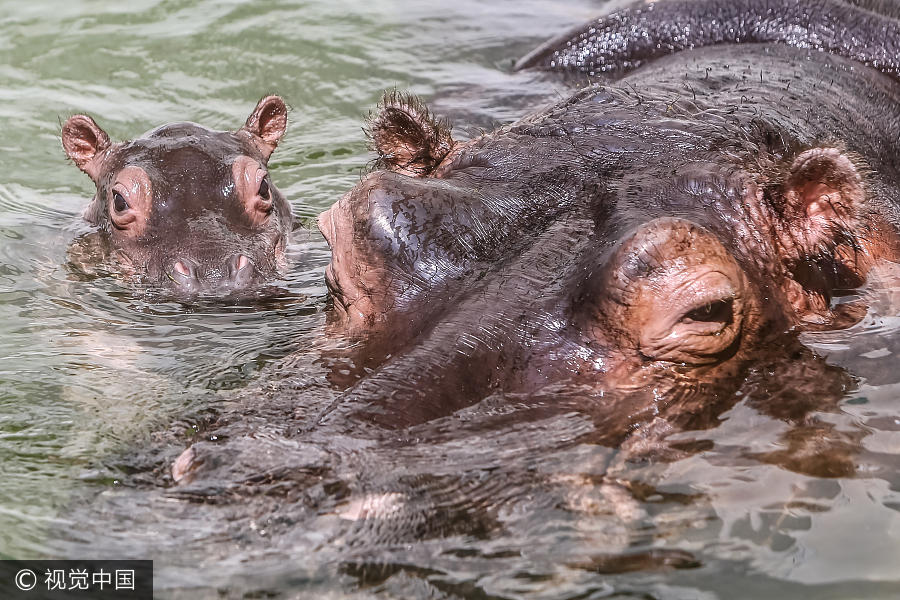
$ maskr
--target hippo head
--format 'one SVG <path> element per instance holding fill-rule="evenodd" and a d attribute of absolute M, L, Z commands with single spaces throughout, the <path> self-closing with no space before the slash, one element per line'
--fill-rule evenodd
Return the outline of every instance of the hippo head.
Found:
<path fill-rule="evenodd" d="M 677 405 L 687 414 L 737 390 L 754 363 L 787 364 L 793 357 L 811 354 L 797 342 L 796 331 L 844 327 L 862 317 L 859 306 L 832 300 L 862 284 L 871 265 L 882 257 L 896 255 L 895 233 L 879 214 L 876 201 L 868 198 L 869 176 L 859 156 L 811 135 L 780 128 L 777 119 L 766 120 L 759 106 L 718 111 L 721 100 L 712 89 L 708 103 L 680 101 L 646 92 L 638 103 L 627 89 L 591 87 L 549 109 L 466 143 L 454 142 L 445 123 L 433 119 L 418 101 L 395 93 L 387 96 L 369 126 L 378 167 L 320 217 L 319 226 L 334 251 L 325 276 L 335 302 L 331 320 L 336 331 L 361 341 L 374 372 L 358 385 L 377 407 L 375 419 L 404 426 L 454 411 L 497 393 L 533 393 L 540 390 L 581 390 L 604 405 L 617 393 L 628 409 L 619 409 L 621 432 L 630 430 Z"/>
<path fill-rule="evenodd" d="M 89 115 L 74 115 L 63 124 L 62 143 L 68 157 L 95 182 L 97 192 L 85 213 L 85 219 L 99 227 L 101 235 L 126 277 L 152 286 L 166 288 L 179 295 L 228 295 L 252 289 L 278 275 L 292 223 L 290 206 L 280 191 L 272 184 L 266 164 L 287 126 L 287 107 L 281 99 L 272 95 L 261 100 L 242 128 L 232 132 L 214 131 L 193 123 L 177 123 L 161 126 L 134 140 L 114 144 Z"/>

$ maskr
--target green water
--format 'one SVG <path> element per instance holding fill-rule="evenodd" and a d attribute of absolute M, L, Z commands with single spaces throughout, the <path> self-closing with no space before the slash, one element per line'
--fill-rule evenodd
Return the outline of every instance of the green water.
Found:
<path fill-rule="evenodd" d="M 385 89 L 416 91 L 455 122 L 457 137 L 464 138 L 516 118 L 566 92 L 563 84 L 526 74 L 508 75 L 512 62 L 546 38 L 599 13 L 603 2 L 524 0 L 427 3 L 412 1 L 37 1 L 0 3 L 0 490 L 0 557 L 31 558 L 55 554 L 50 536 L 71 526 L 71 501 L 117 487 L 119 475 L 110 459 L 191 411 L 218 405 L 233 390 L 252 385 L 261 370 L 320 338 L 326 294 L 321 274 L 329 259 L 328 248 L 314 227 L 314 217 L 354 184 L 369 161 L 361 126 Z M 438 574 L 399 572 L 374 586 L 361 589 L 347 571 L 327 583 L 292 579 L 284 562 L 307 560 L 282 544 L 266 561 L 281 566 L 272 580 L 279 598 L 353 594 L 388 598 L 431 594 L 425 580 L 457 581 L 440 593 L 473 598 L 792 598 L 900 598 L 900 431 L 897 376 L 889 361 L 900 346 L 893 288 L 885 285 L 867 321 L 850 332 L 807 336 L 806 344 L 861 378 L 840 413 L 820 416 L 839 430 L 859 433 L 863 449 L 853 478 L 819 479 L 761 463 L 722 460 L 721 456 L 773 449 L 783 425 L 738 404 L 714 431 L 690 435 L 712 441 L 715 451 L 668 465 L 623 467 L 669 491 L 703 497 L 690 509 L 645 503 L 643 517 L 630 521 L 608 508 L 580 513 L 573 527 L 582 537 L 541 529 L 548 507 L 521 502 L 496 556 L 519 556 L 460 564 L 419 556 L 411 561 Z M 112 277 L 88 277 L 68 265 L 67 247 L 90 229 L 79 217 L 93 192 L 91 181 L 65 160 L 59 141 L 60 123 L 73 113 L 89 113 L 116 140 L 129 139 L 163 123 L 189 120 L 222 130 L 240 127 L 262 95 L 281 94 L 292 108 L 289 131 L 270 163 L 272 177 L 304 224 L 289 251 L 294 265 L 281 281 L 279 301 L 263 306 L 187 306 L 144 299 Z M 657 545 L 700 553 L 705 567 L 611 577 L 567 566 L 585 553 L 626 551 L 637 527 Z M 156 583 L 160 597 L 220 597 L 213 582 L 173 569 L 162 569 Z M 579 448 L 537 466 L 566 477 L 605 457 L 605 449 Z M 147 542 L 147 555 L 177 566 L 179 546 Z M 589 489 L 575 487 L 575 501 L 590 504 Z M 141 556 L 143 543 L 136 536 L 127 554 Z M 102 555 L 103 532 L 87 542 Z M 216 523 L 184 525 L 214 531 Z"/>

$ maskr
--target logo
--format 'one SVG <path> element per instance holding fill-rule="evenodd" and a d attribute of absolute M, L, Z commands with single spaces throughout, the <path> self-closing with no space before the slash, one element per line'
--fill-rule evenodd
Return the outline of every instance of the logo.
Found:
<path fill-rule="evenodd" d="M 28 591 L 34 588 L 37 582 L 37 578 L 34 572 L 28 569 L 23 569 L 18 572 L 15 579 L 16 586 L 21 590 Z"/>

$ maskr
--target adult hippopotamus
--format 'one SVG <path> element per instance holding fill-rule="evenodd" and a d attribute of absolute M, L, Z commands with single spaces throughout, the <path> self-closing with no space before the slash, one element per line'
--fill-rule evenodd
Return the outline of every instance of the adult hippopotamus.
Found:
<path fill-rule="evenodd" d="M 333 330 L 360 342 L 353 361 L 368 373 L 348 391 L 345 401 L 378 423 L 401 428 L 446 415 L 496 394 L 538 398 L 547 406 L 576 397 L 600 413 L 611 444 L 639 435 L 651 445 L 691 418 L 711 427 L 725 400 L 763 365 L 802 386 L 822 371 L 803 366 L 811 355 L 796 340 L 798 331 L 845 327 L 859 319 L 865 308 L 841 298 L 865 283 L 873 266 L 900 258 L 900 88 L 893 76 L 900 25 L 892 18 L 838 2 L 645 2 L 599 20 L 549 44 L 520 64 L 628 75 L 619 81 L 589 86 L 550 107 L 467 142 L 454 140 L 447 124 L 431 116 L 420 100 L 388 93 L 368 125 L 378 167 L 321 216 L 318 223 L 334 254 L 325 276 L 334 301 Z M 806 393 L 793 398 L 796 406 L 769 406 L 769 412 L 800 419 L 816 405 Z M 816 10 L 834 5 L 840 14 Z"/>
<path fill-rule="evenodd" d="M 276 276 L 284 262 L 285 245 L 292 226 L 291 208 L 284 196 L 272 183 L 266 165 L 287 127 L 287 107 L 281 98 L 272 95 L 261 100 L 242 128 L 234 131 L 217 132 L 193 123 L 175 123 L 161 126 L 132 141 L 113 143 L 89 115 L 72 115 L 62 127 L 62 143 L 68 157 L 92 179 L 98 191 L 83 216 L 99 228 L 104 254 L 112 255 L 126 278 L 175 293 L 178 297 L 202 295 L 231 295 L 251 290 Z"/>

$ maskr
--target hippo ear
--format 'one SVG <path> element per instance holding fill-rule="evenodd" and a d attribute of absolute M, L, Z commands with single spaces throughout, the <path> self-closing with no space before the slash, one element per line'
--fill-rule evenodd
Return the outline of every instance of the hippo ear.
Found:
<path fill-rule="evenodd" d="M 862 176 L 851 160 L 837 148 L 815 148 L 803 152 L 792 163 L 783 186 L 783 214 L 787 236 L 782 236 L 785 249 L 797 259 L 816 257 L 836 245 L 851 240 L 859 227 L 865 199 L 865 194 Z"/>
<path fill-rule="evenodd" d="M 267 161 L 287 129 L 287 116 L 288 110 L 286 104 L 280 97 L 272 95 L 261 99 L 253 112 L 248 118 L 242 129 L 254 135 L 263 142 L 257 145 Z"/>
<path fill-rule="evenodd" d="M 98 161 L 93 159 L 111 145 L 109 137 L 95 122 L 91 117 L 84 115 L 74 115 L 65 122 L 62 128 L 61 136 L 64 149 L 68 157 L 84 172 L 96 181 L 99 171 Z"/>
<path fill-rule="evenodd" d="M 426 176 L 442 161 L 455 145 L 450 133 L 451 128 L 449 122 L 432 116 L 423 102 L 414 96 L 392 91 L 384 95 L 375 114 L 369 116 L 366 132 L 370 140 L 370 146 L 378 155 L 377 166 L 393 171 L 412 176 Z"/>
<path fill-rule="evenodd" d="M 825 147 L 806 150 L 793 161 L 785 178 L 780 199 L 775 205 L 782 217 L 775 223 L 779 241 L 791 276 L 786 282 L 788 297 L 801 319 L 811 324 L 835 324 L 843 317 L 830 309 L 830 296 L 835 289 L 851 289 L 864 283 L 867 269 L 865 252 L 859 252 L 864 233 L 865 190 L 862 176 L 852 160 L 838 149 Z"/>

